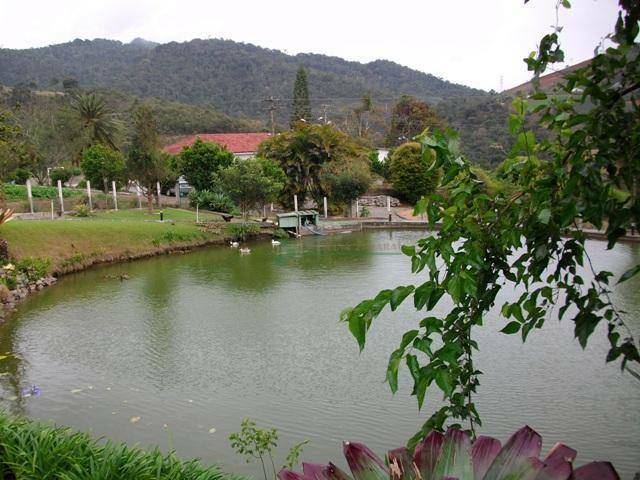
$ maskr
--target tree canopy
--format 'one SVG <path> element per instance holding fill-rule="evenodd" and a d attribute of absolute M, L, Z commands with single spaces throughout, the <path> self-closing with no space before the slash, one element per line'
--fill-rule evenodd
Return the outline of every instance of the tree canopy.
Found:
<path fill-rule="evenodd" d="M 214 176 L 220 169 L 225 168 L 231 165 L 235 156 L 224 147 L 212 142 L 207 142 L 197 139 L 191 146 L 185 147 L 179 155 L 178 168 L 180 173 L 184 175 L 190 185 L 197 190 L 213 190 L 215 185 Z"/>
<path fill-rule="evenodd" d="M 293 203 L 293 195 L 298 195 L 299 205 L 303 204 L 306 198 L 311 197 L 319 201 L 327 192 L 322 180 L 323 174 L 330 173 L 336 174 L 360 164 L 366 171 L 368 167 L 367 150 L 350 137 L 339 131 L 331 125 L 314 125 L 298 122 L 292 130 L 272 137 L 263 142 L 259 148 L 259 156 L 277 161 L 286 174 L 287 180 L 280 199 L 282 204 L 290 207 Z"/>
<path fill-rule="evenodd" d="M 293 90 L 293 97 L 291 111 L 291 118 L 290 123 L 293 127 L 297 121 L 310 122 L 312 117 L 306 71 L 304 67 L 300 67 L 297 72 Z"/>

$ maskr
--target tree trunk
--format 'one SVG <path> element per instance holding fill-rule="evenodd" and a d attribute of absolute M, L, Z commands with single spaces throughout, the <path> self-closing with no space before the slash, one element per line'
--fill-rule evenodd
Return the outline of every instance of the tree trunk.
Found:
<path fill-rule="evenodd" d="M 153 189 L 148 187 L 147 186 L 147 190 L 146 195 L 147 199 L 148 213 L 151 214 L 153 213 Z"/>

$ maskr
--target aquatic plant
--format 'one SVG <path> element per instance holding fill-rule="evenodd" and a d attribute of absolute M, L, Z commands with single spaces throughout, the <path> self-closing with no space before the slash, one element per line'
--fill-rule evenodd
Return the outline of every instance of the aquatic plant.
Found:
<path fill-rule="evenodd" d="M 497 439 L 481 435 L 474 441 L 466 431 L 451 428 L 444 434 L 435 430 L 428 434 L 416 447 L 413 456 L 405 446 L 389 451 L 385 463 L 363 444 L 347 442 L 343 443 L 343 451 L 353 478 L 332 463 L 325 465 L 303 463 L 303 474 L 286 469 L 281 470 L 278 475 L 280 480 L 409 480 L 593 480 L 615 480 L 619 478 L 610 462 L 595 462 L 573 469 L 572 464 L 578 452 L 563 444 L 559 443 L 552 447 L 544 458 L 540 459 L 542 440 L 539 434 L 529 427 L 525 426 L 512 435 L 504 447 Z"/>

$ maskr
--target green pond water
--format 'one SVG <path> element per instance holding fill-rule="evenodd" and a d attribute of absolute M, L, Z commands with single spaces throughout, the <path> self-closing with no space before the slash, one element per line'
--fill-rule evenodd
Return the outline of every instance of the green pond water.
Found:
<path fill-rule="evenodd" d="M 399 342 L 402 332 L 416 325 L 421 316 L 412 310 L 410 300 L 394 314 L 387 312 L 376 322 L 364 353 L 360 354 L 345 325 L 338 322 L 339 311 L 385 288 L 419 281 L 410 272 L 410 261 L 398 252 L 425 232 L 382 231 L 307 238 L 274 248 L 268 243 L 252 245 L 252 254 L 241 256 L 237 250 L 221 247 L 96 269 L 64 277 L 58 284 L 31 297 L 6 324 L 0 326 L 0 354 L 12 354 L 0 362 L 0 408 L 126 442 L 173 448 L 183 457 L 197 457 L 233 472 L 259 474 L 259 464 L 246 464 L 231 451 L 227 438 L 246 416 L 280 431 L 281 461 L 287 446 L 305 439 L 311 440 L 302 457 L 308 461 L 341 461 L 341 440 L 363 441 L 380 454 L 405 442 L 441 400 L 436 390 L 427 396 L 425 411 L 419 414 L 407 375 L 401 378 L 400 392 L 393 397 L 384 381 L 387 358 Z M 625 479 L 640 471 L 640 383 L 603 360 L 608 347 L 603 328 L 597 330 L 585 352 L 573 338 L 571 323 L 550 320 L 523 345 L 519 337 L 499 334 L 506 321 L 493 315 L 476 334 L 480 347 L 476 365 L 485 373 L 476 403 L 485 423 L 480 432 L 506 440 L 512 432 L 527 423 L 543 435 L 545 450 L 560 440 L 579 450 L 578 462 L 609 458 Z M 589 251 L 596 265 L 620 273 L 640 261 L 640 245 L 621 245 L 609 252 L 601 242 L 590 242 Z M 640 335 L 640 277 L 616 288 L 613 300 L 628 312 L 632 331 Z M 40 398 L 12 398 L 33 383 L 43 389 Z M 127 281 L 112 279 L 121 272 L 130 275 Z M 514 298 L 519 292 L 510 291 L 503 298 Z"/>

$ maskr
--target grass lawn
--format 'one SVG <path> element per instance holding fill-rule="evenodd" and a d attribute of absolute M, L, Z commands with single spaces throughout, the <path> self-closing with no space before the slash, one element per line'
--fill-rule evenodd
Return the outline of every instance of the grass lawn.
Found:
<path fill-rule="evenodd" d="M 174 208 L 166 208 L 154 210 L 153 214 L 149 214 L 146 208 L 140 209 L 131 209 L 115 211 L 99 211 L 95 212 L 94 217 L 101 219 L 136 221 L 158 221 L 160 216 L 160 211 L 163 212 L 165 221 L 185 222 L 195 222 L 196 218 L 196 212 L 190 210 Z M 219 215 L 204 211 L 199 211 L 199 221 L 222 221 Z"/>
<path fill-rule="evenodd" d="M 165 223 L 157 222 L 159 215 L 150 215 L 144 210 L 124 210 L 116 212 L 102 212 L 88 218 L 70 218 L 63 220 L 14 220 L 0 226 L 0 237 L 8 241 L 10 257 L 17 260 L 28 258 L 49 258 L 53 271 L 64 271 L 97 262 L 155 252 L 171 247 L 178 247 L 196 245 L 223 238 L 224 232 L 221 226 L 219 233 L 203 230 L 194 223 L 195 213 L 190 211 L 170 208 L 165 210 Z M 201 219 L 217 220 L 217 214 L 201 215 Z"/>

